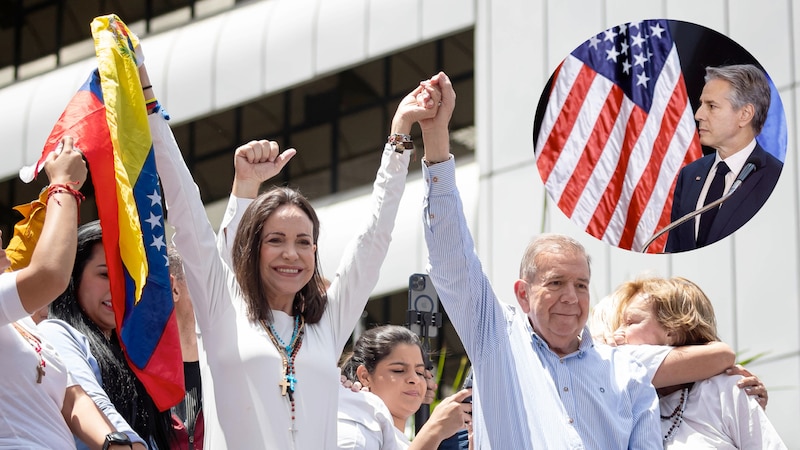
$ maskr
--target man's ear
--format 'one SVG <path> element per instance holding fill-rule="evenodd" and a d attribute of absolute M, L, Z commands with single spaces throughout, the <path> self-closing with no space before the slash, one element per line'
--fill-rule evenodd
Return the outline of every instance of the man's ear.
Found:
<path fill-rule="evenodd" d="M 174 303 L 175 302 L 177 302 L 180 296 L 180 289 L 176 280 L 174 276 L 175 275 L 170 274 L 171 291 L 172 293 Z"/>
<path fill-rule="evenodd" d="M 370 379 L 370 375 L 368 371 L 364 365 L 360 365 L 357 367 L 356 374 L 359 382 L 365 387 L 369 387 Z"/>
<path fill-rule="evenodd" d="M 514 289 L 517 300 L 521 308 L 526 315 L 530 312 L 529 291 L 531 287 L 529 283 L 522 279 L 518 279 L 514 285 Z"/>
<path fill-rule="evenodd" d="M 744 127 L 751 124 L 755 112 L 755 108 L 753 104 L 747 103 L 740 109 L 739 114 L 740 127 Z"/>

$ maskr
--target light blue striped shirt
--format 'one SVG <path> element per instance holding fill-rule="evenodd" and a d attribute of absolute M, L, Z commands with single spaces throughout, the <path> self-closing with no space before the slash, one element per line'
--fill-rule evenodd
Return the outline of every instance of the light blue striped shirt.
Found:
<path fill-rule="evenodd" d="M 658 400 L 646 368 L 621 348 L 593 343 L 588 327 L 584 327 L 579 350 L 561 358 L 552 351 L 541 337 L 533 333 L 534 349 L 554 380 L 564 406 L 587 449 L 662 449 Z"/>
<path fill-rule="evenodd" d="M 429 271 L 442 303 L 464 345 L 474 369 L 473 410 L 474 438 L 478 448 L 511 449 L 662 449 L 656 395 L 641 366 L 622 354 L 604 346 L 595 347 L 589 339 L 584 338 L 580 350 L 562 359 L 549 357 L 546 353 L 555 356 L 532 331 L 527 316 L 520 310 L 497 299 L 476 255 L 455 182 L 455 164 L 452 156 L 449 161 L 428 167 L 423 164 L 423 175 L 427 184 L 423 218 L 430 265 Z"/>

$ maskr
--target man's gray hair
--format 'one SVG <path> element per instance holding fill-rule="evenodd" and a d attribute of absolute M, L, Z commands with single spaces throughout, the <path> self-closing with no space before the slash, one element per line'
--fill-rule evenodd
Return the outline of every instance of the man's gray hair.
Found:
<path fill-rule="evenodd" d="M 542 234 L 533 239 L 528 246 L 521 261 L 520 268 L 520 278 L 527 281 L 533 281 L 538 270 L 537 263 L 538 256 L 542 253 L 575 254 L 585 256 L 590 271 L 591 259 L 582 244 L 575 239 L 566 235 L 554 234 Z"/>
<path fill-rule="evenodd" d="M 185 277 L 185 275 L 182 258 L 175 247 L 171 243 L 167 247 L 167 255 L 169 263 L 169 273 L 178 280 L 183 280 Z"/>
<path fill-rule="evenodd" d="M 731 92 L 728 98 L 732 105 L 737 110 L 748 104 L 755 106 L 751 125 L 755 135 L 759 135 L 767 118 L 771 97 L 771 92 L 768 80 L 763 71 L 753 65 L 747 64 L 734 65 L 706 68 L 705 82 L 716 79 L 727 81 L 731 86 Z"/>

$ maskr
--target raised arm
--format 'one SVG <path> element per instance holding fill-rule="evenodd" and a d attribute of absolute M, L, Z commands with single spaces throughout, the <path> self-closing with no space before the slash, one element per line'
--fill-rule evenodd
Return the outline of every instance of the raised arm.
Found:
<path fill-rule="evenodd" d="M 160 113 L 151 113 L 148 117 L 158 171 L 167 205 L 167 220 L 175 229 L 173 240 L 183 259 L 187 282 L 192 294 L 196 320 L 201 330 L 211 329 L 213 320 L 232 306 L 228 288 L 229 276 L 221 260 L 211 257 L 217 253 L 215 234 L 207 216 L 199 191 L 185 162 L 167 120 Z M 155 100 L 155 95 L 144 63 L 139 69 L 140 82 L 148 88 L 144 90 L 146 100 Z"/>
<path fill-rule="evenodd" d="M 32 313 L 49 304 L 66 289 L 69 282 L 76 252 L 77 239 L 78 209 L 81 197 L 78 191 L 82 186 L 87 176 L 87 169 L 81 154 L 73 148 L 73 138 L 63 137 L 61 152 L 50 152 L 45 163 L 45 170 L 50 182 L 49 195 L 47 199 L 47 214 L 42 231 L 27 267 L 19 270 L 16 280 L 17 288 L 23 307 L 28 313 Z"/>
<path fill-rule="evenodd" d="M 467 225 L 462 202 L 455 183 L 455 166 L 449 152 L 449 123 L 456 103 L 456 94 L 448 77 L 440 72 L 428 82 L 441 91 L 441 104 L 435 117 L 420 121 L 425 148 L 423 176 L 427 181 L 423 217 L 425 237 L 429 255 L 429 272 L 441 301 L 472 361 L 485 361 L 484 352 L 496 353 L 500 337 L 506 335 L 507 322 L 474 250 L 474 244 Z"/>
<path fill-rule="evenodd" d="M 369 212 L 363 225 L 357 228 L 356 237 L 349 242 L 328 290 L 332 324 L 335 331 L 335 350 L 341 352 L 378 280 L 381 266 L 387 254 L 395 221 L 405 186 L 411 152 L 398 142 L 406 141 L 414 123 L 431 117 L 436 113 L 439 91 L 428 85 L 420 84 L 402 99 L 393 117 L 389 141 L 383 147 L 381 163 L 376 175 L 370 200 Z M 398 143 L 394 146 L 391 141 Z"/>

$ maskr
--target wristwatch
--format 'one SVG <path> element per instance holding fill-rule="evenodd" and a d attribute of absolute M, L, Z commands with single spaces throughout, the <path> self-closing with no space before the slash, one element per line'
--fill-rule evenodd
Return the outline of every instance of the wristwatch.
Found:
<path fill-rule="evenodd" d="M 132 443 L 129 437 L 124 433 L 115 431 L 106 435 L 102 450 L 108 450 L 111 445 L 126 445 L 132 448 Z"/>

